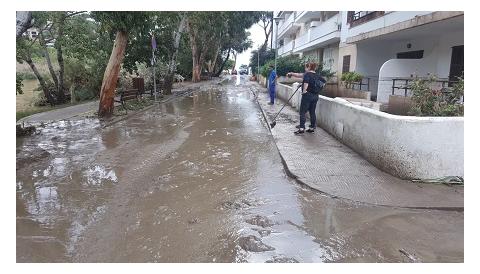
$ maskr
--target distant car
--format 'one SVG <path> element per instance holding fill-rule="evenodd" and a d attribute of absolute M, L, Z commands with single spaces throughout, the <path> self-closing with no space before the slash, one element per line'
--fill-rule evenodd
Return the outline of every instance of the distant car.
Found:
<path fill-rule="evenodd" d="M 233 75 L 237 75 L 237 71 L 235 70 L 233 70 L 231 74 Z"/>
<path fill-rule="evenodd" d="M 239 71 L 240 75 L 247 75 L 248 73 L 248 66 L 246 65 L 242 65 L 239 67 Z"/>

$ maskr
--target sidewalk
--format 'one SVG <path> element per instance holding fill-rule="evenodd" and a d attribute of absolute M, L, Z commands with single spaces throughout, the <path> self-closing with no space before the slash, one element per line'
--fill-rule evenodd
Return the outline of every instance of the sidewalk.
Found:
<path fill-rule="evenodd" d="M 299 115 L 297 111 L 287 105 L 277 119 L 277 125 L 271 131 L 281 156 L 288 172 L 299 181 L 315 189 L 332 196 L 369 204 L 398 207 L 463 210 L 464 204 L 463 186 L 452 186 L 415 183 L 397 178 L 380 170 L 352 150 L 318 127 L 314 134 L 306 133 L 300 136 L 294 135 L 295 126 L 299 124 Z M 270 123 L 272 118 L 280 109 L 284 102 L 276 99 L 275 105 L 268 105 L 269 100 L 266 89 L 255 83 L 250 87 L 258 96 L 258 102 L 266 119 Z"/>
<path fill-rule="evenodd" d="M 18 124 L 24 123 L 28 124 L 44 122 L 69 119 L 77 116 L 91 112 L 93 113 L 98 110 L 99 101 L 95 100 L 87 103 L 66 107 L 59 109 L 44 112 L 31 115 L 23 118 L 16 122 Z"/>

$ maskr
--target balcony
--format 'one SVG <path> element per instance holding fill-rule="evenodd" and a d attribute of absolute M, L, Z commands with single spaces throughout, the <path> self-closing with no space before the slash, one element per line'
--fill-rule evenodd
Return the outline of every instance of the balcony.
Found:
<path fill-rule="evenodd" d="M 301 36 L 296 39 L 295 40 L 295 48 L 301 47 L 302 46 L 306 44 L 307 42 L 308 44 L 309 38 L 309 33 L 305 33 L 307 34 Z"/>
<path fill-rule="evenodd" d="M 322 12 L 320 11 L 299 11 L 298 13 L 297 11 L 297 16 L 295 18 L 295 23 L 305 23 L 312 20 L 320 20 L 321 17 L 322 19 Z"/>
<path fill-rule="evenodd" d="M 279 39 L 288 34 L 291 34 L 295 32 L 300 26 L 301 25 L 296 24 L 295 21 L 295 12 L 293 12 L 282 22 L 284 23 L 279 23 L 278 30 L 278 39 Z"/>
<path fill-rule="evenodd" d="M 321 23 L 319 26 L 311 28 L 307 33 L 300 37 L 295 40 L 295 47 L 293 51 L 294 53 L 311 49 L 320 47 L 340 40 L 339 15 L 337 14 L 326 21 Z"/>
<path fill-rule="evenodd" d="M 278 49 L 278 55 L 281 56 L 288 55 L 293 52 L 292 51 L 295 43 L 293 42 L 296 40 L 292 40 L 283 46 Z"/>

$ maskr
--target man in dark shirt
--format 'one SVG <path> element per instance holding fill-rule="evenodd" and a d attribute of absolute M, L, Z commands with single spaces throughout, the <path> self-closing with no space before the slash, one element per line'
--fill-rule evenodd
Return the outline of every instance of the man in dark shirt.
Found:
<path fill-rule="evenodd" d="M 318 86 L 315 81 L 320 80 L 325 84 L 326 80 L 317 74 L 316 75 L 317 64 L 313 62 L 308 62 L 305 66 L 305 73 L 295 73 L 291 72 L 287 74 L 288 77 L 295 76 L 293 77 L 303 78 L 302 85 L 302 95 L 300 107 L 300 125 L 296 127 L 299 129 L 293 133 L 297 134 L 295 135 L 302 134 L 305 132 L 306 113 L 309 112 L 310 118 L 310 126 L 306 131 L 313 134 L 316 127 L 316 116 L 315 112 L 319 93 Z"/>

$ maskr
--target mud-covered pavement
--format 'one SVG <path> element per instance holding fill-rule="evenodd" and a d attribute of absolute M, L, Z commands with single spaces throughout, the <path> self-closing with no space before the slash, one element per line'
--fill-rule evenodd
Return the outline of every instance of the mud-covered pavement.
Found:
<path fill-rule="evenodd" d="M 299 184 L 285 173 L 279 154 L 249 87 L 252 83 L 242 80 L 240 84 L 217 85 L 215 81 L 207 83 L 189 96 L 157 106 L 104 129 L 98 120 L 88 119 L 55 122 L 40 129 L 40 134 L 17 140 L 17 170 L 16 187 L 17 215 L 16 222 L 17 262 L 463 262 L 463 212 L 427 210 L 413 210 L 370 206 L 328 197 Z"/>

